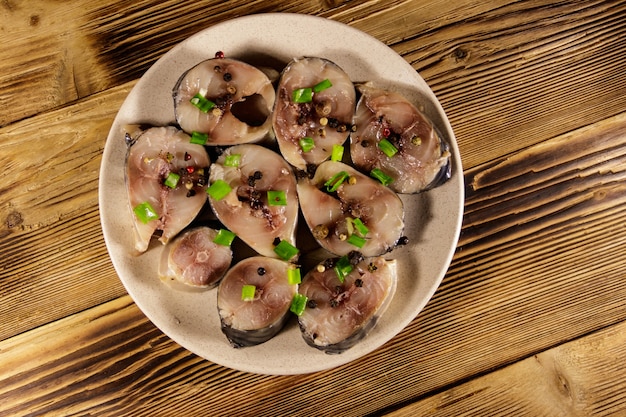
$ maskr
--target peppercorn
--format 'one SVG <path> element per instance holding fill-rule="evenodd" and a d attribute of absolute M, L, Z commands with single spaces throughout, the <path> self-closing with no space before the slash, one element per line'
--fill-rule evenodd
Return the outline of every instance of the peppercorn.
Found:
<path fill-rule="evenodd" d="M 224 73 L 223 77 L 224 81 L 229 82 L 232 80 L 232 74 L 231 74 L 227 72 L 228 73 Z"/>
<path fill-rule="evenodd" d="M 257 270 L 258 275 L 262 276 L 265 275 L 266 272 L 265 268 L 261 267 L 260 266 Z"/>

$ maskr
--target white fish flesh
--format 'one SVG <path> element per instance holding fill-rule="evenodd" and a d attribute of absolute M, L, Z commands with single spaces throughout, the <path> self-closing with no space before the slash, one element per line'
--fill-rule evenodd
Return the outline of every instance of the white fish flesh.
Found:
<path fill-rule="evenodd" d="M 354 165 L 363 171 L 371 171 L 376 167 L 393 180 L 388 186 L 399 193 L 417 193 L 441 184 L 450 177 L 450 153 L 447 145 L 439 136 L 430 121 L 410 102 L 400 94 L 376 88 L 370 82 L 356 86 L 361 94 L 354 119 L 357 130 L 351 133 L 350 153 Z"/>
<path fill-rule="evenodd" d="M 294 266 L 281 260 L 259 256 L 255 256 L 241 261 L 231 268 L 226 274 L 218 286 L 217 305 L 223 332 L 234 347 L 252 346 L 265 342 L 275 335 L 283 326 L 289 316 L 289 310 L 293 297 L 297 293 L 298 285 L 289 283 L 288 270 Z M 242 290 L 244 285 L 253 286 L 253 297 L 249 299 L 242 299 Z"/>
<path fill-rule="evenodd" d="M 181 76 L 173 90 L 176 119 L 181 128 L 189 133 L 197 132 L 208 134 L 207 145 L 229 145 L 261 141 L 270 135 L 272 121 L 270 116 L 275 100 L 275 90 L 267 75 L 257 68 L 241 61 L 227 58 L 216 58 L 204 61 L 191 68 Z"/>
<path fill-rule="evenodd" d="M 203 146 L 190 143 L 190 136 L 175 127 L 152 127 L 138 132 L 137 136 L 132 137 L 127 133 L 127 141 L 130 145 L 126 160 L 126 183 L 135 234 L 135 249 L 140 252 L 146 251 L 152 236 L 158 231 L 162 232 L 159 239 L 164 245 L 187 226 L 199 213 L 207 200 L 206 187 L 210 162 L 208 155 Z"/>
<path fill-rule="evenodd" d="M 397 279 L 396 268 L 396 261 L 380 257 L 360 259 L 357 255 L 352 257 L 351 270 L 342 280 L 339 279 L 334 267 L 337 263 L 337 259 L 329 259 L 307 273 L 300 285 L 298 292 L 308 298 L 307 305 L 304 311 L 298 318 L 304 340 L 310 345 L 328 353 L 340 353 L 353 346 L 367 335 L 389 304 L 395 291 Z"/>
<path fill-rule="evenodd" d="M 303 215 L 314 237 L 321 246 L 332 253 L 340 256 L 345 255 L 354 250 L 359 250 L 367 257 L 381 255 L 393 249 L 401 239 L 404 226 L 403 204 L 397 194 L 377 181 L 359 172 L 347 164 L 334 161 L 326 161 L 319 166 L 312 179 L 304 178 L 298 180 L 298 193 Z M 341 174 L 344 179 L 338 185 L 336 190 L 332 191 L 332 184 L 325 185 L 335 177 L 339 181 Z"/>
<path fill-rule="evenodd" d="M 277 239 L 286 241 L 295 247 L 295 234 L 298 217 L 298 201 L 295 176 L 291 167 L 280 155 L 273 151 L 256 144 L 244 144 L 227 148 L 212 166 L 210 176 L 211 185 L 222 181 L 228 185 L 230 192 L 219 200 L 209 193 L 212 208 L 217 217 L 225 226 L 259 254 L 270 257 L 278 257 L 274 250 Z M 271 201 L 273 191 L 277 193 L 282 201 Z"/>
<path fill-rule="evenodd" d="M 276 103 L 272 117 L 274 131 L 282 154 L 286 160 L 300 170 L 306 170 L 308 164 L 317 165 L 331 157 L 333 145 L 341 145 L 346 141 L 351 127 L 356 101 L 356 95 L 353 83 L 348 76 L 339 66 L 328 60 L 315 57 L 294 59 L 283 71 L 277 89 Z M 318 92 L 312 92 L 310 100 L 294 101 L 293 92 L 302 89 L 311 89 L 318 85 L 327 87 Z M 310 141 L 309 145 L 299 142 L 305 138 Z M 330 85 L 323 85 L 326 79 Z"/>
<path fill-rule="evenodd" d="M 183 232 L 168 243 L 162 253 L 159 268 L 159 276 L 161 280 L 175 288 L 182 289 L 207 289 L 214 288 L 229 268 L 232 261 L 233 254 L 230 246 L 213 242 L 220 231 L 209 227 L 201 226 Z"/>

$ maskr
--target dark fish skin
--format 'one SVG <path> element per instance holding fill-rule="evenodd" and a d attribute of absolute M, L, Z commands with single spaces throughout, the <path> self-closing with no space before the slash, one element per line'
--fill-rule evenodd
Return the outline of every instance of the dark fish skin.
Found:
<path fill-rule="evenodd" d="M 381 257 L 364 258 L 354 266 L 353 270 L 341 282 L 332 266 L 337 259 L 324 261 L 307 273 L 299 289 L 299 293 L 308 297 L 307 307 L 299 319 L 299 325 L 303 338 L 308 345 L 330 354 L 339 354 L 352 347 L 364 338 L 376 325 L 379 317 L 383 314 L 390 302 L 395 291 L 397 278 L 395 260 L 388 261 Z"/>

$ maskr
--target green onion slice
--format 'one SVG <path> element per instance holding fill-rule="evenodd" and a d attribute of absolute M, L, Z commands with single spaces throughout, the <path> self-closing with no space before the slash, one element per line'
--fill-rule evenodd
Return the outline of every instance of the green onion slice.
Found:
<path fill-rule="evenodd" d="M 205 145 L 208 140 L 208 134 L 195 131 L 192 133 L 190 142 L 194 144 Z"/>
<path fill-rule="evenodd" d="M 238 167 L 241 161 L 241 154 L 233 154 L 229 155 L 226 155 L 224 163 L 225 166 L 232 167 Z"/>
<path fill-rule="evenodd" d="M 365 245 L 366 241 L 367 240 L 363 237 L 359 236 L 356 234 L 352 234 L 347 238 L 346 242 L 351 244 L 359 248 L 361 248 Z"/>
<path fill-rule="evenodd" d="M 365 236 L 369 231 L 369 229 L 365 225 L 360 218 L 356 218 L 351 221 L 353 222 L 354 226 L 361 236 Z"/>
<path fill-rule="evenodd" d="M 395 155 L 398 151 L 398 150 L 390 141 L 386 139 L 382 139 L 378 144 L 379 149 L 389 157 L 391 157 Z"/>
<path fill-rule="evenodd" d="M 343 157 L 344 149 L 345 148 L 341 145 L 333 145 L 331 156 L 331 160 L 334 161 L 341 161 Z"/>
<path fill-rule="evenodd" d="M 241 294 L 241 299 L 244 301 L 250 301 L 254 300 L 256 289 L 255 285 L 244 284 L 242 287 Z"/>
<path fill-rule="evenodd" d="M 198 93 L 189 101 L 197 108 L 204 113 L 207 113 L 216 106 L 216 104 L 210 100 L 206 98 L 202 95 L 202 94 Z"/>
<path fill-rule="evenodd" d="M 164 181 L 164 185 L 168 187 L 173 189 L 177 186 L 180 179 L 180 175 L 176 173 L 172 172 L 170 172 Z"/>
<path fill-rule="evenodd" d="M 386 186 L 393 182 L 393 178 L 392 178 L 384 173 L 383 171 L 378 168 L 375 168 L 370 172 L 370 176 L 378 180 L 384 185 Z"/>
<path fill-rule="evenodd" d="M 332 192 L 336 191 L 343 182 L 349 178 L 349 174 L 348 173 L 344 171 L 340 171 L 340 172 L 334 175 L 328 180 L 324 183 L 328 192 Z"/>
<path fill-rule="evenodd" d="M 312 101 L 313 90 L 310 88 L 301 88 L 293 91 L 292 96 L 292 101 L 296 103 L 308 103 Z"/>
<path fill-rule="evenodd" d="M 142 223 L 146 224 L 151 221 L 159 218 L 159 215 L 149 202 L 145 202 L 141 203 L 135 207 L 134 207 L 133 211 L 136 216 Z"/>
<path fill-rule="evenodd" d="M 304 137 L 299 140 L 299 144 L 303 152 L 310 152 L 315 146 L 315 144 L 313 138 L 309 137 Z"/>
<path fill-rule="evenodd" d="M 301 282 L 301 273 L 300 268 L 293 267 L 289 267 L 287 271 L 288 279 L 289 284 L 293 285 L 300 284 Z"/>
<path fill-rule="evenodd" d="M 305 310 L 308 299 L 309 298 L 304 295 L 299 293 L 296 293 L 292 299 L 292 301 L 290 307 L 290 311 L 297 315 L 297 316 L 301 316 Z"/>
<path fill-rule="evenodd" d="M 314 93 L 318 93 L 331 87 L 332 87 L 332 84 L 329 79 L 324 79 L 324 80 L 315 85 L 312 89 Z"/>
<path fill-rule="evenodd" d="M 223 181 L 225 180 L 218 179 L 207 189 L 207 193 L 214 199 L 218 201 L 220 200 L 230 193 L 232 189 L 227 182 Z"/>
<path fill-rule="evenodd" d="M 285 191 L 279 190 L 268 190 L 267 192 L 268 204 L 271 206 L 286 206 L 287 204 L 287 199 Z"/>
<path fill-rule="evenodd" d="M 299 253 L 299 249 L 298 249 L 285 240 L 281 240 L 274 248 L 274 252 L 282 259 L 286 261 L 290 260 Z"/>
<path fill-rule="evenodd" d="M 220 229 L 217 234 L 213 240 L 214 243 L 224 246 L 231 246 L 231 245 L 233 241 L 236 236 L 236 234 L 226 229 Z"/>
<path fill-rule="evenodd" d="M 340 282 L 343 283 L 346 277 L 354 268 L 350 262 L 349 258 L 344 255 L 338 260 L 333 268 Z"/>

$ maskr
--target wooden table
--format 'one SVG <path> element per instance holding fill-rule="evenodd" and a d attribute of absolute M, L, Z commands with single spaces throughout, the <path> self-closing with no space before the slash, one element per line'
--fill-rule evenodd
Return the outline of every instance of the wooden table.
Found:
<path fill-rule="evenodd" d="M 626 413 L 626 123 L 626 1 L 378 1 L 161 1 L 6 1 L 0 3 L 0 318 L 0 416 L 49 415 L 207 415 L 331 415 L 336 416 L 399 415 L 604 415 Z M 319 15 L 351 25 L 378 38 L 403 56 L 428 81 L 452 122 L 461 152 L 466 185 L 465 215 L 458 248 L 444 281 L 425 309 L 406 329 L 378 350 L 356 361 L 325 372 L 293 376 L 272 376 L 243 373 L 211 363 L 178 346 L 151 323 L 126 294 L 105 249 L 98 212 L 98 173 L 108 130 L 126 95 L 152 63 L 177 43 L 200 30 L 233 17 L 260 12 L 292 12 Z"/>

